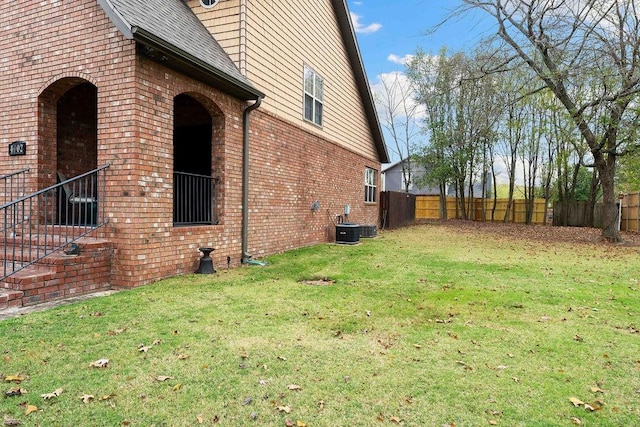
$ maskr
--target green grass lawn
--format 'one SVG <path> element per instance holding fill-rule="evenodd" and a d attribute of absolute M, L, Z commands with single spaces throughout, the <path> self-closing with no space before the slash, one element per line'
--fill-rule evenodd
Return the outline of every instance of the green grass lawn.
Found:
<path fill-rule="evenodd" d="M 465 230 L 450 225 L 430 224 L 381 234 L 356 246 L 320 245 L 270 257 L 267 267 L 244 267 L 211 275 L 176 277 L 141 288 L 0 322 L 0 376 L 2 383 L 0 414 L 8 425 L 15 419 L 23 426 L 359 426 L 382 425 L 428 426 L 640 426 L 640 260 L 638 248 L 600 244 L 543 243 Z M 89 366 L 100 359 L 109 359 L 105 367 Z M 331 280 L 307 285 L 302 280 Z"/>

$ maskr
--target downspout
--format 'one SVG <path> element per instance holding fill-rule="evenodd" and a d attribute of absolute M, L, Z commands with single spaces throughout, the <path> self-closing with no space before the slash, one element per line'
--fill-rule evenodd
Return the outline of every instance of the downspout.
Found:
<path fill-rule="evenodd" d="M 251 256 L 248 252 L 248 213 L 249 209 L 248 205 L 249 185 L 249 136 L 250 113 L 259 107 L 262 101 L 262 97 L 258 97 L 253 104 L 245 107 L 243 114 L 243 167 L 242 190 L 242 254 L 241 263 L 245 263 L 251 259 Z"/>

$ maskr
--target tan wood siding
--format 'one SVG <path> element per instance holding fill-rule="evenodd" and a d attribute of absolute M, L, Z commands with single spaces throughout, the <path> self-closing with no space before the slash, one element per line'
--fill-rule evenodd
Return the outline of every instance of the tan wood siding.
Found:
<path fill-rule="evenodd" d="M 189 4 L 241 70 L 256 87 L 268 95 L 260 107 L 272 113 L 372 160 L 377 160 L 377 154 L 369 126 L 342 38 L 330 0 L 301 1 L 291 0 L 229 0 L 221 2 L 213 9 L 206 9 L 200 6 L 199 0 L 189 0 Z M 303 65 L 309 66 L 324 79 L 323 108 L 323 126 L 319 127 L 304 120 Z M 242 4 L 246 4 L 246 23 L 239 22 L 243 14 Z M 242 50 L 246 48 L 246 69 L 243 61 Z M 241 46 L 242 36 L 246 36 L 246 46 Z"/>
<path fill-rule="evenodd" d="M 227 0 L 219 2 L 214 8 L 206 8 L 202 7 L 199 0 L 190 0 L 186 2 L 194 12 L 215 37 L 218 42 L 240 69 L 240 55 L 241 37 L 240 0 Z"/>

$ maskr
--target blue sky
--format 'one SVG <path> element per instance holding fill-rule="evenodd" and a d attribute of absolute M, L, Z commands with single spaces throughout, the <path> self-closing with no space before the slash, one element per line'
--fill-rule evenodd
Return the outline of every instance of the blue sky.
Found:
<path fill-rule="evenodd" d="M 402 84 L 409 84 L 403 73 L 405 68 L 404 62 L 408 56 L 412 55 L 419 49 L 428 54 L 437 54 L 444 45 L 451 52 L 471 49 L 483 35 L 494 33 L 491 19 L 486 17 L 483 12 L 477 12 L 449 20 L 434 32 L 428 32 L 448 17 L 452 11 L 463 4 L 461 0 L 347 0 L 352 20 L 368 79 L 373 92 L 384 98 L 383 80 L 388 83 L 396 80 Z M 395 144 L 383 125 L 383 132 L 391 159 L 391 164 L 400 161 L 400 155 L 395 149 Z M 379 110 L 378 114 L 381 118 L 385 115 Z M 417 120 L 422 120 L 418 113 Z M 421 139 L 427 138 L 422 134 Z"/>
<path fill-rule="evenodd" d="M 428 53 L 436 54 L 444 44 L 450 50 L 462 50 L 471 48 L 481 35 L 491 30 L 488 20 L 478 13 L 469 15 L 462 19 L 455 19 L 445 24 L 434 34 L 426 35 L 427 30 L 438 24 L 454 9 L 462 4 L 461 0 L 348 0 L 348 3 L 362 56 L 370 82 L 374 84 L 380 74 L 403 70 L 401 59 L 407 55 L 413 54 L 419 48 Z"/>

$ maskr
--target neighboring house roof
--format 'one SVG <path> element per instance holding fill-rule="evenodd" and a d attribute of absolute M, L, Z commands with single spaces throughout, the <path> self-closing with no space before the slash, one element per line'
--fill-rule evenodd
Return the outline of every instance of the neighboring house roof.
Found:
<path fill-rule="evenodd" d="M 391 169 L 392 169 L 406 161 L 406 159 L 403 159 L 394 163 L 388 163 L 384 165 L 382 165 L 382 171 L 383 173 Z"/>
<path fill-rule="evenodd" d="M 97 0 L 107 15 L 126 38 L 135 40 L 146 47 L 144 53 L 169 64 L 224 89 L 229 93 L 245 100 L 254 99 L 265 96 L 262 92 L 255 88 L 241 73 L 227 54 L 203 24 L 182 0 Z"/>
<path fill-rule="evenodd" d="M 352 68 L 364 107 L 365 113 L 370 124 L 371 130 L 379 157 L 381 163 L 385 163 L 389 162 L 389 155 L 384 140 L 369 83 L 365 72 L 352 23 L 347 5 L 346 0 L 332 0 L 337 19 L 347 51 Z"/>

